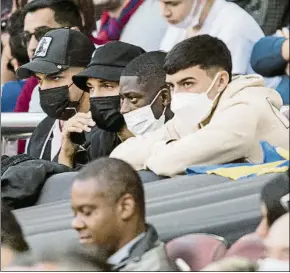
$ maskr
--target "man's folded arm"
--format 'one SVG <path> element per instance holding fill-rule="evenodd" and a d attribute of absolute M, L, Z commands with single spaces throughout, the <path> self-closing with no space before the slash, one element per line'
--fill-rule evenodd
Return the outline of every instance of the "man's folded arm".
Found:
<path fill-rule="evenodd" d="M 170 142 L 161 142 L 155 143 L 151 149 L 151 153 L 145 163 L 146 167 L 158 175 L 174 176 L 185 172 L 186 168 L 195 165 L 206 165 L 224 163 L 230 162 L 242 158 L 247 157 L 249 150 L 253 144 L 258 120 L 254 108 L 246 103 L 236 103 L 218 114 L 219 116 L 212 120 L 210 124 L 198 131 L 188 135 L 176 141 Z"/>

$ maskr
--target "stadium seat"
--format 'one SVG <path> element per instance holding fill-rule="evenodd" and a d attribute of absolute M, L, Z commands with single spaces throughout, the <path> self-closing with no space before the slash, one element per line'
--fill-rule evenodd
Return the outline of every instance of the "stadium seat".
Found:
<path fill-rule="evenodd" d="M 260 259 L 264 258 L 265 251 L 265 247 L 263 242 L 261 238 L 256 234 L 255 233 L 251 233 L 246 235 L 242 237 L 230 247 L 226 254 L 226 257 L 231 257 L 236 256 L 246 258 L 252 261 L 257 261 Z"/>
<path fill-rule="evenodd" d="M 166 247 L 167 253 L 172 262 L 176 262 L 176 259 L 180 258 L 188 264 L 192 271 L 199 271 L 207 265 L 224 257 L 227 250 L 226 244 L 225 240 L 221 237 L 216 236 L 207 234 L 190 234 L 174 239 L 167 243 Z"/>

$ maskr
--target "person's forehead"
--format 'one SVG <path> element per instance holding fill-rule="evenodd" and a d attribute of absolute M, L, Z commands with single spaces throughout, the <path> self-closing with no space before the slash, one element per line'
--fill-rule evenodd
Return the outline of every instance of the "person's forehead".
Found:
<path fill-rule="evenodd" d="M 138 76 L 122 76 L 120 80 L 120 92 L 121 94 L 129 92 L 132 92 L 145 93 L 141 91 L 141 87 L 139 83 L 139 79 Z"/>
<path fill-rule="evenodd" d="M 92 85 L 97 86 L 105 82 L 106 83 L 110 83 L 114 85 L 118 85 L 118 83 L 114 81 L 104 80 L 105 79 L 92 78 L 88 78 L 87 83 Z"/>
<path fill-rule="evenodd" d="M 106 191 L 105 187 L 95 179 L 88 179 L 84 181 L 82 181 L 78 180 L 74 181 L 72 188 L 71 194 L 72 200 L 72 205 L 79 206 L 94 204 L 100 201 L 100 199 L 105 196 L 104 195 Z"/>
<path fill-rule="evenodd" d="M 171 75 L 167 74 L 166 77 L 166 82 L 169 83 L 176 83 L 181 81 L 187 78 L 191 78 L 200 79 L 207 75 L 206 71 L 201 69 L 197 66 L 195 66 L 182 70 L 181 70 L 176 73 Z"/>
<path fill-rule="evenodd" d="M 67 76 L 67 72 L 66 71 L 62 71 L 62 72 L 54 74 L 49 75 L 41 73 L 37 73 L 33 74 L 38 78 L 40 79 L 44 79 L 54 76 L 59 76 L 63 77 Z"/>
<path fill-rule="evenodd" d="M 60 26 L 55 20 L 54 15 L 54 11 L 48 8 L 42 8 L 44 9 L 40 9 L 33 12 L 28 12 L 25 17 L 24 25 L 24 29 L 25 31 L 34 32 L 37 28 L 46 26 L 47 27 L 55 28 Z"/>

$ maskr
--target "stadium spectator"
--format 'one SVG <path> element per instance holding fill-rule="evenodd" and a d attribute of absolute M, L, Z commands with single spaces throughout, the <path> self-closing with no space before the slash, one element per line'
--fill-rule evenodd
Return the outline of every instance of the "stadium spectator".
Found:
<path fill-rule="evenodd" d="M 97 31 L 95 40 L 95 44 L 101 45 L 114 40 L 118 40 L 139 46 L 143 48 L 147 51 L 158 50 L 162 39 L 167 28 L 166 22 L 161 16 L 157 1 L 153 0 L 106 0 L 101 3 L 103 10 L 100 20 L 97 23 Z M 96 4 L 101 1 L 95 1 Z"/>
<path fill-rule="evenodd" d="M 79 238 L 82 245 L 95 245 L 106 250 L 109 255 L 108 263 L 112 265 L 114 270 L 129 271 L 172 271 L 173 269 L 170 264 L 165 251 L 165 247 L 163 243 L 159 241 L 157 232 L 152 225 L 146 224 L 145 219 L 145 209 L 144 190 L 138 174 L 127 164 L 117 159 L 103 158 L 92 162 L 85 167 L 78 173 L 72 186 L 71 199 L 71 203 L 74 216 L 72 223 L 72 227 L 79 233 Z"/>
<path fill-rule="evenodd" d="M 170 1 L 164 0 L 159 0 L 163 15 L 171 26 L 168 29 L 161 44 L 161 50 L 170 51 L 174 45 L 187 38 L 198 35 L 207 34 L 218 38 L 224 42 L 231 51 L 233 67 L 232 74 L 253 74 L 254 72 L 250 64 L 251 53 L 254 45 L 258 40 L 264 36 L 263 32 L 256 21 L 244 10 L 237 5 L 224 0 L 174 0 Z M 276 88 L 281 81 L 281 77 L 265 78 L 266 85 L 272 88 Z"/>
<path fill-rule="evenodd" d="M 257 22 L 262 29 L 265 35 L 271 35 L 275 33 L 277 29 L 279 29 L 289 22 L 289 0 L 278 0 L 280 1 L 272 0 L 226 0 L 229 2 L 233 2 L 237 4 L 248 12 Z"/>
<path fill-rule="evenodd" d="M 39 40 L 46 32 L 52 29 L 64 27 L 69 27 L 73 29 L 77 29 L 82 30 L 82 21 L 80 12 L 76 4 L 75 4 L 70 0 L 35 0 L 25 5 L 24 10 L 25 14 L 24 27 L 24 31 L 22 34 L 23 44 L 27 47 L 27 51 L 30 59 L 32 59 Z M 28 112 L 30 108 L 31 112 L 38 112 L 40 107 L 37 82 L 34 78 L 26 82 L 26 84 L 22 90 L 17 102 L 15 109 L 15 112 Z M 34 97 L 35 101 L 31 102 L 32 93 L 36 93 Z"/>
<path fill-rule="evenodd" d="M 14 71 L 13 70 L 11 64 L 12 59 L 9 46 L 9 40 L 11 28 L 8 30 L 9 26 L 7 25 L 11 24 L 10 19 L 11 15 L 19 9 L 24 8 L 22 7 L 26 4 L 27 0 L 2 0 L 1 3 L 1 83 L 2 85 L 7 82 L 16 80 Z M 11 20 L 15 20 L 18 16 L 13 16 L 15 17 Z M 22 32 L 22 30 L 17 29 L 17 30 Z M 8 46 L 8 48 L 5 47 Z"/>
<path fill-rule="evenodd" d="M 10 16 L 8 21 L 7 30 L 9 34 L 9 44 L 5 48 L 6 54 L 2 54 L 2 62 L 4 58 L 8 58 L 9 62 L 7 65 L 9 70 L 10 69 L 14 74 L 18 67 L 25 64 L 29 61 L 26 50 L 22 45 L 21 40 L 19 33 L 23 30 L 23 26 L 24 14 L 21 10 L 18 10 Z M 1 88 L 1 112 L 13 112 L 16 104 L 17 99 L 25 82 L 24 80 L 17 80 L 4 83 Z"/>
<path fill-rule="evenodd" d="M 35 0 L 24 6 L 25 17 L 24 26 L 24 31 L 22 34 L 23 43 L 27 48 L 28 56 L 32 59 L 35 50 L 40 39 L 48 30 L 61 27 L 71 27 L 74 29 L 82 29 L 82 20 L 80 12 L 77 6 L 70 0 Z M 38 91 L 39 87 L 37 79 L 31 76 L 26 82 L 19 96 L 15 107 L 14 112 L 43 112 L 40 106 L 40 100 Z M 24 153 L 25 149 L 25 141 L 20 140 L 18 146 L 18 153 Z"/>
<path fill-rule="evenodd" d="M 124 70 L 121 77 L 120 87 L 121 103 L 121 113 L 124 117 L 128 130 L 135 135 L 142 135 L 149 132 L 157 130 L 173 117 L 173 113 L 170 107 L 171 100 L 170 91 L 166 84 L 166 75 L 163 69 L 166 55 L 164 52 L 158 51 L 153 51 L 144 54 L 133 60 Z M 122 133 L 120 137 L 123 141 L 127 139 Z"/>
<path fill-rule="evenodd" d="M 11 211 L 3 205 L 1 207 L 1 270 L 9 265 L 14 259 L 17 254 L 27 252 L 29 249 L 29 247 L 23 236 L 22 230 L 15 217 Z"/>
<path fill-rule="evenodd" d="M 76 158 L 81 156 L 87 158 L 82 162 L 87 162 L 100 157 L 109 155 L 114 148 L 120 143 L 117 133 L 120 127 L 124 125 L 124 120 L 120 112 L 119 83 L 122 71 L 129 62 L 144 52 L 142 48 L 118 41 L 113 41 L 97 49 L 94 54 L 87 68 L 72 79 L 75 85 L 89 95 L 99 97 L 96 99 L 91 98 L 91 110 L 84 113 L 78 113 L 66 122 L 63 129 L 61 151 L 59 157 L 59 162 L 72 168 Z M 74 145 L 71 137 L 71 133 L 82 133 L 83 139 L 77 140 L 78 144 L 82 144 L 86 140 L 83 133 L 90 133 L 86 135 L 88 140 L 83 146 L 88 151 L 77 154 L 77 145 Z M 91 123 L 98 125 L 91 128 Z M 80 134 L 77 138 L 81 138 Z"/>
<path fill-rule="evenodd" d="M 232 65 L 230 52 L 222 41 L 208 35 L 200 35 L 186 40 L 175 46 L 167 55 L 164 68 L 166 72 L 166 81 L 173 94 L 171 107 L 175 115 L 173 119 L 166 123 L 165 127 L 144 136 L 132 137 L 118 146 L 110 156 L 121 159 L 131 164 L 136 170 L 149 169 L 158 175 L 171 176 L 184 173 L 187 167 L 198 165 L 207 165 L 249 161 L 255 163 L 260 163 L 263 159 L 263 152 L 259 141 L 263 140 L 275 145 L 288 149 L 289 145 L 289 120 L 277 110 L 282 106 L 282 100 L 278 93 L 274 90 L 264 87 L 264 82 L 261 76 L 252 75 L 231 77 Z"/>
<path fill-rule="evenodd" d="M 40 41 L 32 61 L 18 69 L 17 73 L 20 78 L 27 78 L 33 75 L 39 79 L 40 83 L 40 103 L 43 110 L 48 116 L 38 125 L 31 136 L 28 148 L 28 154 L 34 157 L 49 160 L 56 160 L 61 146 L 61 132 L 64 120 L 68 120 L 73 115 L 77 112 L 88 112 L 89 108 L 89 98 L 88 94 L 77 88 L 72 81 L 72 76 L 78 73 L 84 69 L 90 61 L 95 48 L 93 44 L 87 36 L 78 31 L 65 28 L 62 29 L 52 30 L 46 33 Z"/>
<path fill-rule="evenodd" d="M 253 49 L 251 60 L 251 64 L 254 70 L 258 73 L 266 77 L 278 76 L 282 76 L 282 80 L 276 89 L 282 97 L 284 105 L 290 105 L 289 96 L 289 74 L 290 76 L 289 67 L 289 27 L 279 31 L 281 35 L 270 36 L 264 37 L 257 42 Z"/>
<path fill-rule="evenodd" d="M 261 194 L 261 209 L 262 219 L 256 231 L 259 236 L 263 238 L 267 236 L 269 229 L 278 218 L 287 212 L 280 202 L 281 198 L 286 195 L 289 191 L 289 175 L 274 177 L 273 180 L 266 184 L 263 188 Z"/>
<path fill-rule="evenodd" d="M 82 18 L 83 29 L 83 33 L 89 36 L 93 35 L 92 34 L 96 29 L 96 15 L 95 8 L 93 0 L 74 0 L 74 1 L 78 6 L 80 10 Z M 94 38 L 92 37 L 91 37 L 92 39 Z"/>
<path fill-rule="evenodd" d="M 270 271 L 289 272 L 290 267 L 289 250 L 289 212 L 276 220 L 270 229 L 265 241 L 266 249 L 266 259 L 262 260 L 260 263 L 259 271 Z"/>

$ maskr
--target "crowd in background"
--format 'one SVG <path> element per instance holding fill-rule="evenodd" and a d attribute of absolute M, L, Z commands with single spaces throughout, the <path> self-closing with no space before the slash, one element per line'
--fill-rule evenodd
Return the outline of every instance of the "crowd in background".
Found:
<path fill-rule="evenodd" d="M 287 271 L 289 267 L 289 36 L 289 1 L 245 0 L 241 1 L 209 0 L 15 0 L 3 2 L 1 13 L 1 113 L 18 112 L 43 113 L 47 115 L 37 126 L 29 139 L 17 141 L 17 155 L 1 155 L 6 161 L 2 175 L 9 172 L 8 166 L 20 164 L 24 161 L 43 162 L 56 173 L 78 171 L 71 192 L 71 203 L 74 216 L 72 226 L 79 234 L 81 244 L 90 245 L 89 249 L 60 250 L 53 254 L 46 252 L 33 255 L 11 210 L 23 205 L 13 205 L 12 199 L 25 193 L 20 184 L 31 183 L 21 168 L 12 175 L 11 181 L 17 181 L 18 187 L 15 193 L 15 184 L 5 188 L 5 201 L 1 208 L 1 267 L 11 270 L 29 269 L 34 271 L 69 270 L 75 269 L 91 271 L 164 271 L 185 270 L 184 266 L 169 259 L 154 227 L 145 221 L 146 212 L 143 186 L 137 171 L 150 170 L 160 179 L 192 173 L 206 173 L 213 170 L 215 174 L 230 177 L 231 166 L 241 168 L 234 176 L 245 176 L 249 174 L 243 167 L 255 168 L 255 173 L 283 173 L 286 177 L 266 183 L 261 194 L 261 208 L 262 220 L 254 234 L 261 240 L 265 253 L 257 260 L 246 260 L 230 257 L 209 265 L 204 271 L 246 270 L 257 271 L 270 270 Z M 31 189 L 35 190 L 44 184 L 36 174 Z M 31 173 L 37 171 L 36 165 L 31 165 Z"/>

